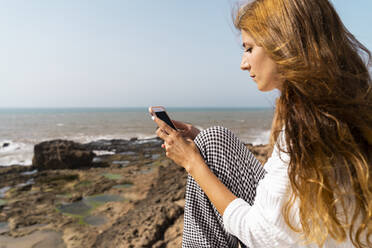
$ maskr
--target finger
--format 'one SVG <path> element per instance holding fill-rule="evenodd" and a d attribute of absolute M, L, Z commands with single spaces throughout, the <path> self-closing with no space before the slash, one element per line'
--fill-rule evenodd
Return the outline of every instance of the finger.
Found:
<path fill-rule="evenodd" d="M 164 147 L 166 151 L 169 147 L 169 144 L 166 142 L 164 142 Z"/>
<path fill-rule="evenodd" d="M 156 135 L 160 138 L 165 141 L 168 137 L 168 134 L 167 134 L 160 128 L 159 127 L 156 131 Z"/>
<path fill-rule="evenodd" d="M 172 133 L 176 131 L 172 128 L 166 123 L 159 118 L 158 118 L 154 116 L 154 121 L 156 122 L 160 129 L 164 130 L 166 133 L 170 134 Z"/>

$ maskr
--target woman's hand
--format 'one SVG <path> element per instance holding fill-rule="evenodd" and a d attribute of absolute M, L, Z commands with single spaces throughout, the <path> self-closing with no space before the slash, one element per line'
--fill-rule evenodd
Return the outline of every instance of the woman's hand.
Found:
<path fill-rule="evenodd" d="M 216 208 L 219 213 L 223 216 L 225 210 L 232 201 L 237 198 L 217 177 L 209 168 L 200 154 L 198 148 L 190 137 L 184 137 L 180 131 L 177 131 L 170 127 L 164 122 L 158 118 L 154 117 L 154 121 L 158 124 L 159 128 L 155 133 L 166 142 L 162 145 L 166 150 L 166 156 L 173 160 L 177 164 L 185 168 L 188 173 L 192 176 Z"/>
<path fill-rule="evenodd" d="M 198 148 L 190 137 L 184 137 L 180 131 L 177 131 L 168 126 L 167 124 L 158 118 L 155 117 L 154 120 L 159 127 L 156 132 L 157 136 L 163 140 L 164 140 L 164 144 L 162 146 L 166 151 L 166 156 L 171 159 L 177 164 L 185 168 L 187 172 L 189 172 L 193 164 L 197 164 L 199 162 L 204 161 L 200 154 Z M 177 123 L 174 123 L 176 126 L 177 128 Z M 181 122 L 177 122 L 178 124 Z"/>
<path fill-rule="evenodd" d="M 194 140 L 196 136 L 200 133 L 200 130 L 193 126 L 194 125 L 189 124 L 174 120 L 172 120 L 173 123 L 177 129 L 179 129 L 183 137 L 188 138 Z"/>

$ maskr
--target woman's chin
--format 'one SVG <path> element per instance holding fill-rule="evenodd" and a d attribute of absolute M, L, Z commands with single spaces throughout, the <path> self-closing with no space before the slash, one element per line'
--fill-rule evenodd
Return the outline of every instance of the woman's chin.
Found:
<path fill-rule="evenodd" d="M 257 87 L 259 91 L 263 92 L 267 92 L 271 91 L 275 89 L 277 89 L 276 85 L 272 84 L 262 84 L 262 83 L 260 84 L 259 82 L 255 82 L 257 83 Z"/>
<path fill-rule="evenodd" d="M 266 85 L 259 84 L 261 83 L 257 82 L 257 87 L 259 91 L 265 92 L 271 90 L 269 89 L 268 88 Z"/>

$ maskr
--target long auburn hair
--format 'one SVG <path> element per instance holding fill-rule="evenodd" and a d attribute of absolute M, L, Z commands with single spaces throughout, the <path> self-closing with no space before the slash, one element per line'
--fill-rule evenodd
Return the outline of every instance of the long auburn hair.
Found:
<path fill-rule="evenodd" d="M 371 178 L 372 144 L 372 85 L 370 72 L 371 64 L 371 53 L 346 29 L 329 0 L 258 0 L 240 5 L 234 13 L 234 24 L 238 30 L 244 30 L 252 36 L 257 45 L 261 46 L 276 63 L 283 83 L 280 96 L 277 100 L 271 135 L 271 145 L 275 145 L 279 132 L 284 129 L 286 147 L 282 152 L 288 153 L 290 158 L 288 173 L 291 187 L 288 200 L 284 206 L 282 212 L 285 221 L 293 231 L 301 233 L 304 243 L 315 243 L 322 247 L 328 236 L 339 242 L 345 241 L 348 236 L 356 247 L 371 247 L 370 237 L 372 232 L 372 182 Z M 291 224 L 291 210 L 295 211 L 298 206 L 301 227 Z"/>

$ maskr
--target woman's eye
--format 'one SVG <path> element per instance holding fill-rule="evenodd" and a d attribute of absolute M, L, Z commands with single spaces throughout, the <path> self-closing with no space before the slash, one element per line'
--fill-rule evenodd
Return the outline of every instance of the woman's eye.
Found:
<path fill-rule="evenodd" d="M 243 42 L 242 46 L 243 52 L 246 52 L 251 53 L 253 49 L 253 47 L 247 44 L 244 44 Z"/>
<path fill-rule="evenodd" d="M 246 52 L 251 53 L 252 52 L 252 48 L 246 48 L 245 50 L 244 48 L 244 52 Z"/>

